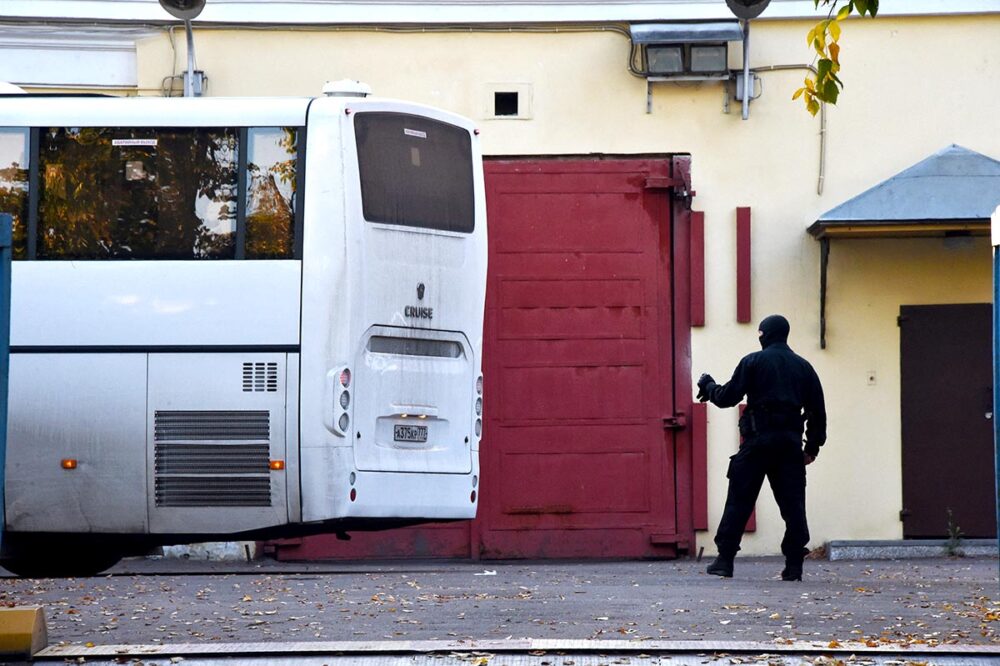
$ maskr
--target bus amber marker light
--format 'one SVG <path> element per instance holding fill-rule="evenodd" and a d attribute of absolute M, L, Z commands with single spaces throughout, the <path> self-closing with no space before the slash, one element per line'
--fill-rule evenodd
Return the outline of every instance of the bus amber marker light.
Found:
<path fill-rule="evenodd" d="M 61 466 L 63 469 L 70 470 L 76 469 L 78 465 L 78 461 L 75 459 L 71 459 L 67 458 L 61 460 Z"/>
<path fill-rule="evenodd" d="M 269 464 L 270 470 L 277 471 L 281 471 L 285 469 L 285 462 L 282 460 L 271 460 Z"/>

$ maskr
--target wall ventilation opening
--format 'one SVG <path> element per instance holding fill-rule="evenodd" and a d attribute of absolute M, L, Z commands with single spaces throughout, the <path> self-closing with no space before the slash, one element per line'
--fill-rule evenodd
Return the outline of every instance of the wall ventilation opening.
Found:
<path fill-rule="evenodd" d="M 278 388 L 278 364 L 275 362 L 247 362 L 242 364 L 242 388 L 243 392 L 277 392 Z"/>
<path fill-rule="evenodd" d="M 494 94 L 494 116 L 501 117 L 515 117 L 519 115 L 519 92 L 506 92 L 496 91 Z"/>

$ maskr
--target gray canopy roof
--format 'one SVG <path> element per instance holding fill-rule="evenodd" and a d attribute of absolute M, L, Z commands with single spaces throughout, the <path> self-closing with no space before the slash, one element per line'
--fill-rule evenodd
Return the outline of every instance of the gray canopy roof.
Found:
<path fill-rule="evenodd" d="M 940 235 L 950 232 L 988 233 L 990 216 L 1000 203 L 1000 161 L 960 146 L 953 144 L 823 214 L 808 230 L 815 237 Z"/>

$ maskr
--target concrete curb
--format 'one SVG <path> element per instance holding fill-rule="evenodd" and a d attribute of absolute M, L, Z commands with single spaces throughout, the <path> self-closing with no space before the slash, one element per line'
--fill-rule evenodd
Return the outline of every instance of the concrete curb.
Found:
<path fill-rule="evenodd" d="M 125 658 L 134 657 L 260 656 L 297 655 L 371 655 L 482 653 L 583 653 L 641 655 L 695 653 L 766 654 L 840 654 L 869 655 L 905 653 L 909 655 L 1000 655 L 1000 645 L 941 644 L 936 646 L 887 644 L 874 646 L 855 641 L 846 641 L 833 647 L 824 642 L 795 641 L 770 643 L 729 641 L 660 641 L 508 639 L 504 640 L 348 641 L 330 641 L 271 643 L 195 643 L 148 645 L 58 646 L 49 647 L 35 655 L 35 659 L 69 659 L 109 657 Z"/>
<path fill-rule="evenodd" d="M 851 541 L 844 540 L 832 541 L 827 544 L 827 555 L 829 560 L 886 560 L 920 558 L 939 558 L 953 555 L 967 557 L 998 557 L 998 545 L 996 540 L 988 539 L 960 539 L 955 545 L 944 539 L 920 540 L 883 540 Z"/>

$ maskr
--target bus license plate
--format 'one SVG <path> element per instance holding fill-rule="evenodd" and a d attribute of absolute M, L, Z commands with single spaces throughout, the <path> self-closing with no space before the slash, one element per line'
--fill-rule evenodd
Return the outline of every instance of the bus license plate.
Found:
<path fill-rule="evenodd" d="M 401 442 L 412 442 L 423 443 L 427 441 L 428 435 L 428 426 L 401 425 L 394 425 L 394 441 Z"/>

